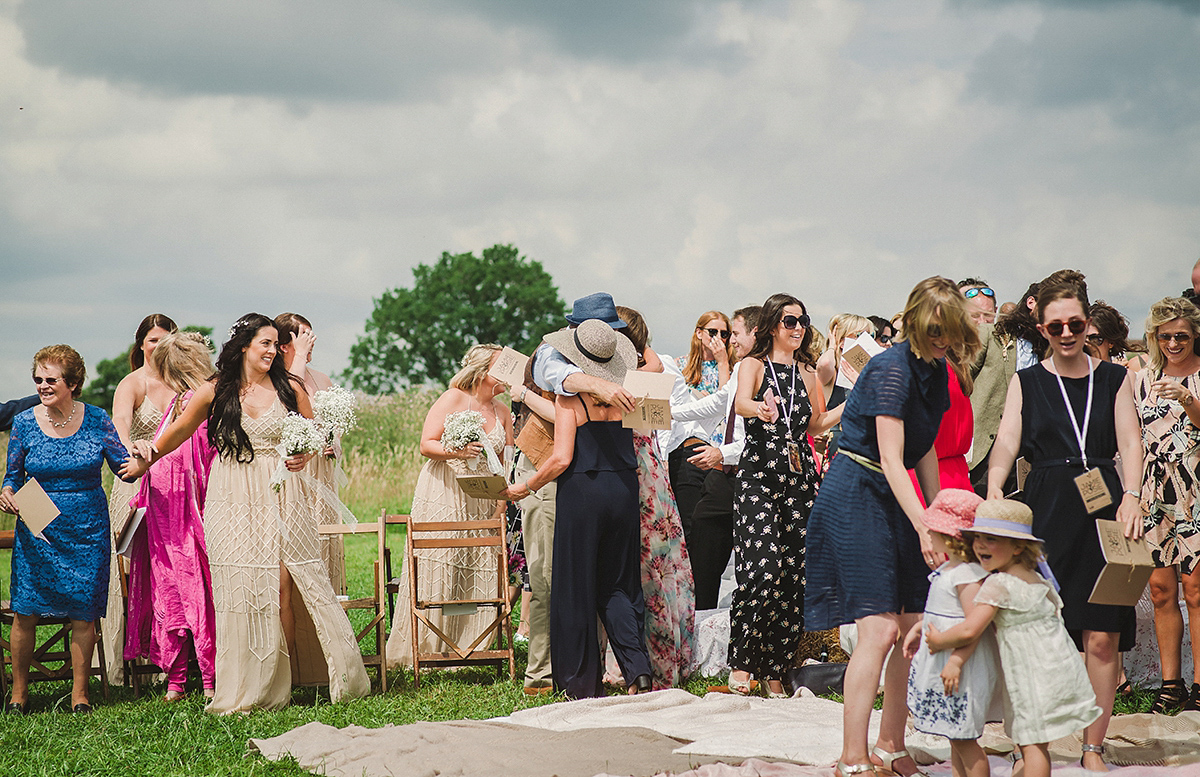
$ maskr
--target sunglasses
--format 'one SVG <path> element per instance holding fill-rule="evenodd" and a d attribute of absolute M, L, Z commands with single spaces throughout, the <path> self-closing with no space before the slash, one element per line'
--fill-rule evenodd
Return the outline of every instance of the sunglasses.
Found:
<path fill-rule="evenodd" d="M 727 342 L 731 334 L 729 330 L 723 330 L 712 328 L 698 328 L 698 331 L 703 331 L 708 333 L 712 337 L 719 337 Z"/>
<path fill-rule="evenodd" d="M 966 299 L 970 299 L 982 294 L 987 297 L 995 299 L 995 293 L 991 288 L 985 287 L 976 287 L 966 290 L 963 294 Z"/>
<path fill-rule="evenodd" d="M 61 378 L 49 377 L 44 378 L 40 376 L 34 376 L 33 381 L 35 385 L 40 385 L 44 382 L 49 386 L 55 386 L 62 380 Z"/>
<path fill-rule="evenodd" d="M 892 342 L 892 336 L 884 334 L 879 336 L 875 338 L 879 343 L 883 344 L 887 344 Z"/>
<path fill-rule="evenodd" d="M 1068 329 L 1071 334 L 1077 335 L 1083 333 L 1087 327 L 1087 321 L 1082 319 L 1072 319 L 1066 323 L 1059 321 L 1054 321 L 1044 325 L 1046 331 L 1050 336 L 1058 337 L 1063 334 L 1064 326 Z"/>
<path fill-rule="evenodd" d="M 808 314 L 803 314 L 799 316 L 788 315 L 782 316 L 781 323 L 785 329 L 792 330 L 798 327 L 808 327 L 810 323 L 810 318 Z"/>
<path fill-rule="evenodd" d="M 1098 334 L 1088 334 L 1086 340 L 1091 344 L 1096 345 L 1100 345 L 1104 343 L 1105 339 L 1102 335 Z"/>
<path fill-rule="evenodd" d="M 1156 333 L 1155 337 L 1158 342 L 1173 342 L 1182 344 L 1188 342 L 1192 339 L 1192 335 L 1187 333 Z"/>

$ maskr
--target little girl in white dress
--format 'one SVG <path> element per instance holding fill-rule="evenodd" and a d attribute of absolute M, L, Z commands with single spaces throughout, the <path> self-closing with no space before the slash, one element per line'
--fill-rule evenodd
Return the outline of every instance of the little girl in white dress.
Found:
<path fill-rule="evenodd" d="M 987 758 L 977 741 L 986 723 L 1001 720 L 1003 714 L 998 687 L 1000 679 L 999 656 L 993 629 L 986 629 L 977 641 L 951 652 L 932 653 L 923 646 L 921 638 L 924 625 L 947 630 L 963 622 L 965 614 L 973 610 L 981 582 L 988 574 L 977 562 L 972 550 L 962 539 L 962 531 L 972 527 L 976 508 L 984 501 L 973 492 L 960 489 L 942 489 L 924 513 L 924 524 L 931 532 L 935 550 L 948 554 L 949 559 L 930 575 L 930 586 L 923 621 L 913 625 L 904 642 L 905 654 L 913 658 L 908 681 L 907 700 L 915 728 L 924 733 L 950 738 L 952 771 L 955 777 L 987 777 L 989 770 Z"/>
<path fill-rule="evenodd" d="M 1034 570 L 1041 555 L 1041 540 L 1031 535 L 1032 513 L 1025 504 L 1009 500 L 989 500 L 978 506 L 972 531 L 964 533 L 964 539 L 970 538 L 982 568 L 992 573 L 985 579 L 976 598 L 976 605 L 961 624 L 941 633 L 931 624 L 925 634 L 930 651 L 941 651 L 971 644 L 995 621 L 1003 676 L 1005 724 L 1010 737 L 1020 746 L 1024 764 L 1023 777 L 1048 777 L 1050 773 L 1048 742 L 1084 729 L 1101 715 L 1082 660 L 1059 615 L 1063 603 L 1051 585 Z M 1083 748 L 1101 748 L 1085 744 Z"/>

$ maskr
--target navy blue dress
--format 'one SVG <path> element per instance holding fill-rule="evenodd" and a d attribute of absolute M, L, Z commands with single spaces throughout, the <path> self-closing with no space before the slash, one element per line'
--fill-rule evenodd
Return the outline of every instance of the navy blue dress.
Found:
<path fill-rule="evenodd" d="M 812 631 L 830 629 L 875 613 L 923 612 L 928 589 L 928 568 L 921 553 L 919 537 L 893 494 L 884 475 L 840 453 L 833 460 L 819 490 L 809 518 L 806 555 L 805 630 Z M 876 416 L 898 417 L 904 421 L 905 439 L 902 463 L 909 470 L 932 448 L 942 417 L 950 405 L 945 360 L 929 363 L 916 358 L 906 340 L 869 360 L 847 400 L 843 416 L 840 450 L 851 452 L 878 464 L 880 458 L 876 430 Z"/>
<path fill-rule="evenodd" d="M 128 456 L 108 415 L 102 409 L 85 404 L 82 426 L 73 436 L 61 439 L 48 437 L 39 427 L 32 408 L 16 416 L 9 443 L 4 485 L 17 490 L 31 477 L 36 479 L 62 513 L 43 530 L 44 541 L 33 536 L 23 521 L 17 520 L 11 570 L 12 610 L 21 615 L 54 616 L 89 622 L 101 617 L 106 611 L 110 560 L 110 528 L 107 500 L 101 484 L 101 466 L 105 459 L 115 473 Z"/>

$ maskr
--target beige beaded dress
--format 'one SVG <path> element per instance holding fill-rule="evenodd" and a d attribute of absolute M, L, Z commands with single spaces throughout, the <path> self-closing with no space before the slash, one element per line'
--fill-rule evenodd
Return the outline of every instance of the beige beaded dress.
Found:
<path fill-rule="evenodd" d="M 139 493 L 142 478 L 128 483 L 118 478 L 114 478 L 108 501 L 112 545 L 111 555 L 109 589 L 106 613 L 102 621 L 102 635 L 106 667 L 104 672 L 110 685 L 121 685 L 124 679 L 125 605 L 119 574 L 119 563 L 126 561 L 116 555 L 116 538 L 115 534 L 129 511 L 129 502 Z M 163 415 L 147 395 L 132 416 L 129 441 L 150 440 L 154 438 Z"/>
<path fill-rule="evenodd" d="M 456 475 L 488 472 L 486 456 L 479 456 L 477 465 L 462 459 L 427 460 L 419 473 L 411 508 L 411 518 L 414 522 L 482 520 L 491 517 L 497 510 L 498 501 L 468 497 L 457 484 Z M 422 600 L 487 598 L 495 596 L 497 571 L 493 549 L 488 548 L 458 548 L 454 549 L 427 549 L 419 551 L 420 593 Z M 399 576 L 400 589 L 397 595 L 392 627 L 386 646 L 389 667 L 412 666 L 411 604 L 408 571 L 406 567 Z M 475 614 L 443 616 L 439 611 L 426 611 L 429 619 L 462 648 L 469 646 L 494 617 L 494 610 L 481 608 Z M 419 630 L 421 652 L 448 652 L 449 648 L 429 629 L 423 626 Z M 485 437 L 498 456 L 502 456 L 505 443 L 505 425 L 498 420 Z M 442 536 L 432 532 L 429 537 Z M 488 639 L 480 644 L 486 647 Z"/>
<path fill-rule="evenodd" d="M 298 479 L 290 476 L 277 494 L 269 483 L 281 460 L 275 448 L 280 442 L 285 412 L 277 399 L 268 412 L 256 420 L 243 413 L 242 424 L 254 448 L 254 461 L 245 464 L 221 455 L 214 461 L 208 487 L 205 521 L 216 618 L 215 696 L 207 710 L 218 713 L 282 707 L 289 703 L 293 682 L 329 684 L 331 701 L 365 696 L 371 688 L 349 620 L 336 599 L 321 555 L 310 493 Z M 293 677 L 280 617 L 280 563 L 287 567 L 293 581 L 292 601 L 297 627 L 297 662 L 301 677 Z"/>

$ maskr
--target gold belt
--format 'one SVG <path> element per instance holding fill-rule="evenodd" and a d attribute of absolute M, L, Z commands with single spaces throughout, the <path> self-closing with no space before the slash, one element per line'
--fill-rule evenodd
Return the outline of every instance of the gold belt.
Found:
<path fill-rule="evenodd" d="M 844 455 L 864 467 L 877 473 L 884 474 L 880 464 L 866 457 L 841 448 L 838 452 L 839 455 Z"/>

